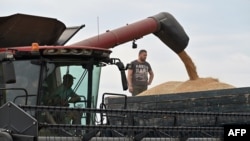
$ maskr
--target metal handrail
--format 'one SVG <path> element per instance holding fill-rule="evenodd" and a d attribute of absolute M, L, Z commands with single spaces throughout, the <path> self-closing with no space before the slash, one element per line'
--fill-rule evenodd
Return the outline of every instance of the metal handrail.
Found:
<path fill-rule="evenodd" d="M 25 93 L 25 105 L 27 105 L 28 95 L 28 93 L 26 89 L 22 88 L 0 88 L 0 90 L 23 90 Z M 16 98 L 12 101 L 14 102 L 15 101 L 17 97 L 21 97 L 19 96 L 15 97 Z"/>

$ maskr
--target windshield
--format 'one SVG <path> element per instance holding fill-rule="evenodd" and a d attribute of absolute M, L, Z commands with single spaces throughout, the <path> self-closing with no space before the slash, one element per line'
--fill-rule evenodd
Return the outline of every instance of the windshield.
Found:
<path fill-rule="evenodd" d="M 11 101 L 15 103 L 15 104 L 22 105 L 26 104 L 26 98 L 27 100 L 27 104 L 30 105 L 34 105 L 36 104 L 38 89 L 39 78 L 40 72 L 40 66 L 38 65 L 32 64 L 30 60 L 27 60 L 23 61 L 13 61 L 15 70 L 16 78 L 16 83 L 10 84 L 6 84 L 6 87 L 5 102 L 7 101 Z"/>
<path fill-rule="evenodd" d="M 90 108 L 96 107 L 98 90 L 99 86 L 99 81 L 101 68 L 94 65 L 93 70 L 86 67 L 86 63 L 85 65 L 78 62 L 64 63 L 66 62 L 49 62 L 44 65 L 43 74 L 43 78 L 41 92 L 40 97 L 38 102 L 42 105 L 51 106 L 63 106 L 67 107 Z M 77 123 L 80 124 L 86 124 L 86 116 L 84 113 L 80 113 L 80 115 L 74 117 L 81 116 Z M 56 122 L 63 123 L 64 119 L 59 119 L 63 116 L 57 115 L 53 115 Z M 91 81 L 91 97 L 88 96 L 89 92 L 88 88 Z M 94 115 L 91 115 L 91 122 L 94 123 L 95 117 Z M 91 102 L 91 106 L 87 104 Z M 89 76 L 89 73 L 93 75 Z M 71 123 L 74 122 L 72 119 Z"/>
<path fill-rule="evenodd" d="M 51 63 L 47 65 L 47 73 L 43 73 L 47 76 L 44 76 L 44 80 L 42 83 L 43 88 L 49 95 L 53 95 L 57 89 L 59 87 L 63 85 L 64 77 L 66 75 L 71 75 L 73 78 L 73 83 L 70 87 L 71 90 L 82 98 L 82 100 L 86 100 L 87 99 L 88 87 L 88 70 L 79 65 L 63 66 L 57 66 L 58 64 Z M 92 103 L 91 107 L 95 107 L 96 105 L 96 97 L 98 92 L 99 82 L 100 72 L 101 68 L 95 66 L 93 70 L 93 74 L 92 93 L 92 99 L 93 103 Z M 48 104 L 46 100 L 40 102 L 44 105 Z M 84 107 L 85 103 L 84 105 L 80 104 L 76 106 Z"/>
<path fill-rule="evenodd" d="M 26 60 L 17 60 L 13 61 L 15 70 L 16 78 L 16 83 L 9 84 L 5 84 L 4 89 L 1 93 L 1 103 L 5 103 L 11 101 L 18 105 L 34 105 L 57 106 L 77 107 L 82 108 L 92 108 L 96 107 L 99 84 L 99 82 L 101 67 L 85 62 L 77 60 L 71 61 L 56 61 Z M 86 116 L 88 116 L 88 122 L 95 123 L 95 115 L 86 115 L 82 113 L 81 115 L 80 124 L 86 124 Z M 33 112 L 30 114 L 35 115 L 35 113 Z"/>

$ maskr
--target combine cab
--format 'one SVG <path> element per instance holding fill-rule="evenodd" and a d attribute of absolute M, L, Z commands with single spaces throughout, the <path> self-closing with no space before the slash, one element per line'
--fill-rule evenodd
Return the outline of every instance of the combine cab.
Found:
<path fill-rule="evenodd" d="M 10 131 L 13 133 L 13 140 L 26 140 L 25 134 L 29 138 L 37 139 L 38 135 L 45 136 L 50 135 L 64 137 L 76 136 L 76 131 L 72 129 L 68 131 L 59 127 L 57 130 L 43 128 L 43 124 L 70 124 L 68 125 L 76 124 L 73 120 L 74 116 L 71 116 L 70 113 L 77 113 L 80 119 L 77 123 L 78 126 L 85 125 L 96 125 L 96 119 L 95 114 L 87 112 L 79 111 L 79 109 L 86 108 L 93 108 L 97 107 L 97 97 L 99 85 L 101 67 L 108 65 L 117 65 L 123 77 L 125 76 L 125 68 L 120 60 L 116 58 L 110 58 L 110 50 L 101 48 L 85 46 L 63 46 L 74 34 L 84 26 L 66 28 L 64 24 L 55 19 L 19 14 L 0 18 L 0 27 L 1 35 L 0 44 L 1 48 L 0 55 L 0 105 L 3 106 L 0 110 L 1 115 L 0 122 L 0 127 L 4 130 L 4 135 Z M 57 101 L 58 98 L 53 96 L 55 92 L 62 83 L 63 76 L 71 74 L 74 78 L 74 84 L 72 87 L 73 92 L 81 98 L 77 102 L 67 103 L 67 106 L 60 105 Z M 127 89 L 126 82 L 126 78 L 123 78 L 123 89 Z M 67 110 L 72 110 L 78 107 L 78 111 L 67 112 Z M 82 135 L 83 130 L 79 130 L 77 134 Z M 0 140 L 5 139 L 5 136 L 0 136 Z M 25 130 L 32 130 L 32 134 L 28 132 Z M 17 134 L 24 137 L 14 137 Z"/>

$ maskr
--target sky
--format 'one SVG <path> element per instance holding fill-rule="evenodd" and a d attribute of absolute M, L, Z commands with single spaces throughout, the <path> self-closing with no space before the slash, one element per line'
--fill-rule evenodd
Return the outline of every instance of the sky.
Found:
<path fill-rule="evenodd" d="M 196 65 L 199 77 L 211 77 L 219 79 L 219 81 L 230 84 L 236 87 L 250 87 L 250 0 L 211 0 L 207 1 L 195 0 L 129 0 L 35 0 L 0 0 L 0 16 L 6 16 L 18 13 L 28 14 L 47 17 L 55 18 L 61 21 L 67 26 L 76 26 L 84 24 L 87 25 L 72 38 L 68 45 L 75 42 L 97 35 L 106 31 L 118 28 L 130 23 L 136 22 L 157 14 L 161 12 L 168 12 L 172 14 L 183 27 L 190 39 L 186 51 Z M 155 74 L 155 78 L 149 88 L 151 88 L 167 81 L 185 81 L 189 79 L 183 63 L 177 55 L 152 34 L 149 34 L 138 40 L 137 41 L 138 49 L 132 49 L 132 42 L 123 44 L 111 49 L 112 51 L 111 57 L 119 58 L 126 64 L 137 58 L 139 49 L 146 49 L 148 53 L 147 61 L 150 63 Z M 129 91 L 123 91 L 121 83 L 120 74 L 116 66 L 107 66 L 102 69 L 99 95 L 105 92 L 120 93 L 130 95 Z"/>

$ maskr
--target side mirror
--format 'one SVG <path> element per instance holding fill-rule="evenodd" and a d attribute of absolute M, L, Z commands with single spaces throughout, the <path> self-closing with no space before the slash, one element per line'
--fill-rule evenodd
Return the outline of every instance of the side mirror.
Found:
<path fill-rule="evenodd" d="M 5 62 L 1 62 L 0 69 L 1 67 L 1 72 L 0 70 L 1 74 L 0 75 L 2 75 L 2 83 L 5 84 L 16 83 L 16 79 L 14 65 L 12 61 L 3 61 Z"/>
<path fill-rule="evenodd" d="M 126 76 L 125 72 L 126 68 L 125 69 L 124 64 L 119 60 L 121 59 L 115 58 L 110 58 L 109 63 L 111 64 L 115 64 L 117 66 L 121 73 L 121 77 L 123 89 L 124 91 L 128 89 L 127 79 Z"/>
<path fill-rule="evenodd" d="M 127 80 L 125 72 L 126 68 L 125 68 L 123 63 L 121 62 L 117 62 L 116 64 L 119 69 L 121 73 L 121 81 L 122 79 L 123 90 L 127 90 L 128 89 Z"/>

